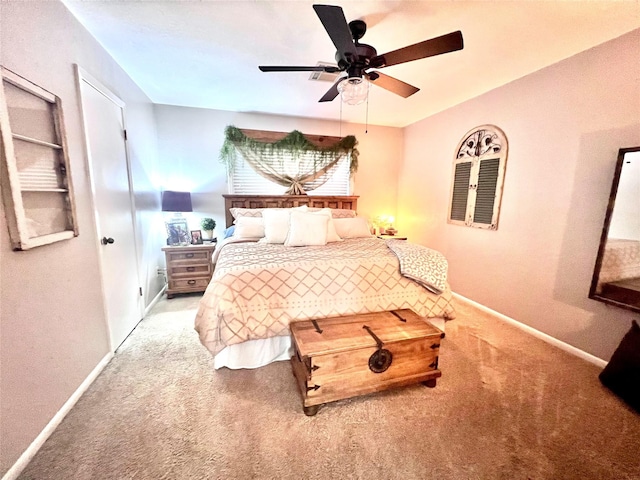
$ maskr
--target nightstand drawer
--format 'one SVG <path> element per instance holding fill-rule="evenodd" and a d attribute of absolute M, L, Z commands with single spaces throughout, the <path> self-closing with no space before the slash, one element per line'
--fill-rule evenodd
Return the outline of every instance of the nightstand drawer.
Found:
<path fill-rule="evenodd" d="M 196 252 L 193 251 L 189 252 L 167 252 L 167 261 L 172 264 L 193 263 L 207 263 L 211 257 L 210 252 L 206 251 Z"/>
<path fill-rule="evenodd" d="M 208 285 L 210 280 L 209 277 L 203 277 L 201 278 L 197 278 L 173 280 L 169 280 L 169 288 L 172 290 L 190 290 L 196 288 L 201 288 L 203 291 Z"/>
<path fill-rule="evenodd" d="M 170 276 L 173 278 L 188 277 L 209 276 L 211 272 L 211 264 L 201 264 L 199 265 L 186 265 L 180 266 L 170 265 Z"/>

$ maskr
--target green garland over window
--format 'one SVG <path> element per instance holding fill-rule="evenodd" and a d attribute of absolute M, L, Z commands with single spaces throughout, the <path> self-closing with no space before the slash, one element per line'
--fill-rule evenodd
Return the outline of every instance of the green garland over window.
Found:
<path fill-rule="evenodd" d="M 250 138 L 235 126 L 227 126 L 225 130 L 225 139 L 220 152 L 220 161 L 227 166 L 228 171 L 233 171 L 237 156 L 237 146 L 253 151 L 262 156 L 286 152 L 295 154 L 309 151 L 316 152 L 320 157 L 335 158 L 339 153 L 350 154 L 350 171 L 352 175 L 357 171 L 359 153 L 356 147 L 358 143 L 354 135 L 343 137 L 340 141 L 329 147 L 318 147 L 305 138 L 301 132 L 294 130 L 281 139 L 275 142 L 264 142 Z"/>

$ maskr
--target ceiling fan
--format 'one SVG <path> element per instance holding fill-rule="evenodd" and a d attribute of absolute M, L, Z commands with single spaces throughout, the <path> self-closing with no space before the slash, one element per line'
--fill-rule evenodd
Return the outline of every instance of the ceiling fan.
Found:
<path fill-rule="evenodd" d="M 337 50 L 336 55 L 337 66 L 258 66 L 262 72 L 284 72 L 321 71 L 329 73 L 347 72 L 346 76 L 340 77 L 318 102 L 332 101 L 346 87 L 356 90 L 367 83 L 363 81 L 363 76 L 370 82 L 405 98 L 417 93 L 420 89 L 393 77 L 370 69 L 378 69 L 463 49 L 463 39 L 461 31 L 457 31 L 408 46 L 378 56 L 375 47 L 358 42 L 366 32 L 366 23 L 360 19 L 347 23 L 343 10 L 340 6 L 317 5 L 313 7 Z M 357 96 L 358 92 L 351 92 Z"/>

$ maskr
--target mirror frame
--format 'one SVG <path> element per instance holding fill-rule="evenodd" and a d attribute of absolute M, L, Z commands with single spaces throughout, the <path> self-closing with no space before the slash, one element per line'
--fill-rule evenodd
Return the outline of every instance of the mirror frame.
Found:
<path fill-rule="evenodd" d="M 640 307 L 616 301 L 596 293 L 599 278 L 610 226 L 618 190 L 621 173 L 625 155 L 630 152 L 636 152 L 640 151 L 640 147 L 633 147 L 629 148 L 623 148 L 619 149 L 618 156 L 610 195 L 603 227 L 593 275 L 589 293 L 589 298 L 622 308 L 636 312 L 640 312 Z"/>

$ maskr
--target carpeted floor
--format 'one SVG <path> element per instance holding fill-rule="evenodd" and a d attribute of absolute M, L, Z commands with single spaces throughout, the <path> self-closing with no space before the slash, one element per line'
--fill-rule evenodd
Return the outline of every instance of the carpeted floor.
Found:
<path fill-rule="evenodd" d="M 465 304 L 457 303 L 458 318 L 448 323 L 439 361 L 443 374 L 434 390 L 419 385 L 324 405 L 314 418 L 302 414 L 301 401 L 288 362 L 280 362 L 255 370 L 212 370 L 212 357 L 200 343 L 192 325 L 199 296 L 185 296 L 159 302 L 149 316 L 144 319 L 24 471 L 20 479 L 520 479 L 640 479 L 640 417 L 598 383 L 598 368 L 551 346 Z"/>

